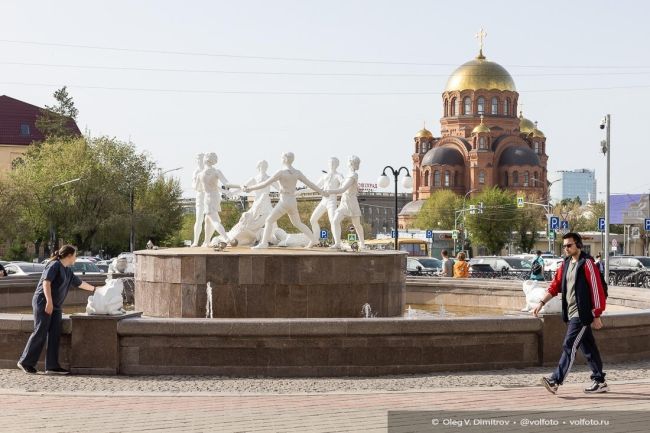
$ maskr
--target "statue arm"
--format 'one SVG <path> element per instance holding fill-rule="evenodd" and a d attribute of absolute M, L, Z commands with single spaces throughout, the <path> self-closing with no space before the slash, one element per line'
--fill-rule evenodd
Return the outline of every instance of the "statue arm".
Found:
<path fill-rule="evenodd" d="M 349 188 L 350 188 L 355 181 L 355 179 L 351 177 L 350 177 L 345 180 L 343 184 L 340 188 L 336 189 L 327 190 L 328 193 L 333 194 L 341 194 L 347 190 Z"/>
<path fill-rule="evenodd" d="M 220 170 L 217 170 L 217 175 L 219 179 L 222 183 L 224 187 L 228 189 L 239 188 L 239 185 L 229 183 L 228 181 Z"/>
<path fill-rule="evenodd" d="M 279 172 L 276 172 L 275 174 L 264 181 L 261 182 L 257 184 L 251 185 L 245 185 L 244 187 L 244 191 L 247 192 L 256 190 L 264 188 L 272 184 L 278 180 L 279 178 Z"/>
<path fill-rule="evenodd" d="M 312 182 L 303 175 L 300 171 L 298 175 L 298 180 L 299 180 L 305 185 L 310 188 L 314 191 L 317 192 L 322 195 L 326 195 L 321 187 Z"/>

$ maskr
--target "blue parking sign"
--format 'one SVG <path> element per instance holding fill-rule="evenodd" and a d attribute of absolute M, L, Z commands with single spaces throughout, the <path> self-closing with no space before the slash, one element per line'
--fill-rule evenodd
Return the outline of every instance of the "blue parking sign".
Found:
<path fill-rule="evenodd" d="M 646 231 L 650 231 L 650 218 L 646 218 L 645 221 L 645 229 Z"/>
<path fill-rule="evenodd" d="M 561 229 L 564 230 L 568 230 L 569 228 L 569 224 L 568 220 L 562 220 L 560 226 Z"/>
<path fill-rule="evenodd" d="M 549 220 L 550 228 L 552 230 L 559 230 L 560 228 L 560 221 L 559 217 L 555 216 L 551 216 Z"/>
<path fill-rule="evenodd" d="M 602 218 L 602 217 L 598 219 L 598 230 L 601 231 L 605 231 L 605 218 Z M 650 220 L 646 220 L 646 229 L 647 231 L 648 221 Z"/>
<path fill-rule="evenodd" d="M 321 229 L 320 232 L 320 238 L 323 239 L 327 239 L 328 235 L 328 230 L 326 229 Z"/>
<path fill-rule="evenodd" d="M 433 231 L 431 230 L 427 230 L 426 233 L 426 238 L 428 239 L 432 239 L 433 237 Z"/>

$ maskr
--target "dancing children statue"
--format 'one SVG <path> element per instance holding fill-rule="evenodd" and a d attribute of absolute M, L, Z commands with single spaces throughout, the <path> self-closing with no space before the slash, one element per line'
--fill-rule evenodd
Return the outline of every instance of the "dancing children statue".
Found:
<path fill-rule="evenodd" d="M 335 244 L 329 247 L 333 249 L 341 249 L 341 222 L 346 217 L 350 217 L 358 237 L 359 248 L 364 248 L 364 236 L 363 227 L 361 223 L 361 212 L 358 200 L 358 172 L 360 163 L 360 159 L 356 156 L 349 156 L 348 165 L 350 172 L 344 181 L 342 186 L 337 189 L 331 189 L 325 190 L 325 193 L 332 194 L 342 194 L 340 203 L 335 213 L 332 223 L 332 231 Z"/>
<path fill-rule="evenodd" d="M 327 212 L 330 223 L 330 227 L 333 223 L 335 214 L 337 207 L 337 194 L 332 194 L 322 199 L 313 212 L 310 219 L 311 228 L 314 235 L 318 237 L 320 233 L 319 219 Z M 331 157 L 329 160 L 329 171 L 323 175 L 318 182 L 318 186 L 325 190 L 334 190 L 338 189 L 343 181 L 343 176 L 337 170 L 340 161 L 335 157 Z"/>
<path fill-rule="evenodd" d="M 291 223 L 307 237 L 310 241 L 307 246 L 307 248 L 313 247 L 317 242 L 314 235 L 311 231 L 300 219 L 297 205 L 296 194 L 296 185 L 298 181 L 315 191 L 325 196 L 326 195 L 320 187 L 309 180 L 298 170 L 293 168 L 294 154 L 289 152 L 282 154 L 282 160 L 283 168 L 279 170 L 269 178 L 262 182 L 252 185 L 244 186 L 242 191 L 247 192 L 258 190 L 269 186 L 275 182 L 278 182 L 280 186 L 280 199 L 270 214 L 266 219 L 262 238 L 258 245 L 252 248 L 261 249 L 268 248 L 273 233 L 273 229 L 278 219 L 287 213 Z"/>
<path fill-rule="evenodd" d="M 218 158 L 216 154 L 211 152 L 204 155 L 204 162 L 205 166 L 199 175 L 199 180 L 204 192 L 204 209 L 205 235 L 203 247 L 208 247 L 212 236 L 215 230 L 222 236 L 226 243 L 230 241 L 220 219 L 219 213 L 221 210 L 221 190 L 219 182 L 223 184 L 225 188 L 237 188 L 237 185 L 230 184 L 221 171 L 213 166 L 218 162 Z"/>
<path fill-rule="evenodd" d="M 196 247 L 199 245 L 200 237 L 203 228 L 204 220 L 204 198 L 205 194 L 201 183 L 199 177 L 204 168 L 204 154 L 200 152 L 197 156 L 197 169 L 194 171 L 193 176 L 192 185 L 195 192 L 195 213 L 196 217 L 194 226 L 192 247 Z"/>

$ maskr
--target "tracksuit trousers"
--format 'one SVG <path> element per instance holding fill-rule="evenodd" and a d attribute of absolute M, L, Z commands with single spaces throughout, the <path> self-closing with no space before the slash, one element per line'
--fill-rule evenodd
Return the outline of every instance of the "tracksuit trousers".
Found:
<path fill-rule="evenodd" d="M 603 371 L 602 361 L 590 325 L 584 326 L 581 322 L 579 318 L 573 318 L 569 320 L 566 334 L 563 345 L 563 351 L 557 368 L 554 372 L 551 377 L 556 384 L 562 384 L 570 371 L 574 361 L 578 347 L 580 348 L 592 372 L 591 379 L 601 383 L 605 382 L 605 374 Z"/>
<path fill-rule="evenodd" d="M 45 370 L 60 368 L 59 361 L 59 346 L 62 328 L 62 309 L 54 309 L 50 316 L 45 311 L 45 303 L 44 298 L 40 298 L 35 296 L 32 301 L 34 317 L 34 329 L 19 360 L 22 365 L 35 368 L 46 342 L 47 346 L 45 365 Z"/>

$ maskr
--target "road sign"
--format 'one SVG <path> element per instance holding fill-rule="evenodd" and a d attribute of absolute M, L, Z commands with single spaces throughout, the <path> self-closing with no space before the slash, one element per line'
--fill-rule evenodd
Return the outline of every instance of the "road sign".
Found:
<path fill-rule="evenodd" d="M 396 232 L 395 230 L 391 230 L 391 238 L 395 238 L 396 236 Z"/>
<path fill-rule="evenodd" d="M 523 208 L 524 206 L 524 197 L 517 197 L 517 207 L 519 208 Z"/>
<path fill-rule="evenodd" d="M 459 239 L 458 238 L 459 231 L 457 230 L 453 230 L 452 233 L 452 239 L 457 240 L 455 239 Z"/>
<path fill-rule="evenodd" d="M 601 231 L 605 231 L 605 218 L 602 218 L 602 217 L 598 219 L 598 230 Z M 646 221 L 648 221 L 647 219 Z"/>
<path fill-rule="evenodd" d="M 555 216 L 552 216 L 549 220 L 550 229 L 552 230 L 556 230 L 560 229 L 560 221 L 559 217 Z"/>
<path fill-rule="evenodd" d="M 560 223 L 560 228 L 563 230 L 568 230 L 569 228 L 569 224 L 568 220 L 562 220 Z"/>
<path fill-rule="evenodd" d="M 615 238 L 611 240 L 612 249 L 613 248 L 617 248 L 618 244 L 617 238 L 616 240 Z"/>
<path fill-rule="evenodd" d="M 326 229 L 321 229 L 320 232 L 320 239 L 327 239 L 328 237 L 328 230 Z"/>
<path fill-rule="evenodd" d="M 632 239 L 639 239 L 640 237 L 640 227 L 639 227 L 633 226 L 635 227 L 631 227 L 631 235 Z"/>
<path fill-rule="evenodd" d="M 554 231 L 550 231 L 548 235 L 548 238 L 552 241 L 554 241 L 556 239 L 556 235 Z"/>
<path fill-rule="evenodd" d="M 432 239 L 433 237 L 433 231 L 431 230 L 427 230 L 426 233 L 426 238 L 428 239 Z"/>
<path fill-rule="evenodd" d="M 351 234 L 348 234 L 347 238 L 349 242 L 355 242 L 357 239 L 357 235 L 353 233 L 349 233 Z"/>
<path fill-rule="evenodd" d="M 650 231 L 650 218 L 646 218 L 645 221 L 645 229 L 646 231 Z"/>

